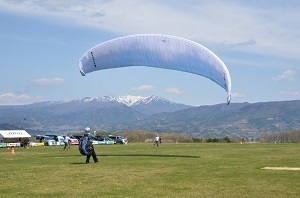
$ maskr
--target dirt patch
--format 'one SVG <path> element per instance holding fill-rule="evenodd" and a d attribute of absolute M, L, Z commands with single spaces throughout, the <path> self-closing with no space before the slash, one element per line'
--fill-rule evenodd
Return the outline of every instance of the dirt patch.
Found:
<path fill-rule="evenodd" d="M 300 171 L 300 168 L 296 167 L 265 167 L 261 169 L 268 170 L 287 170 Z"/>

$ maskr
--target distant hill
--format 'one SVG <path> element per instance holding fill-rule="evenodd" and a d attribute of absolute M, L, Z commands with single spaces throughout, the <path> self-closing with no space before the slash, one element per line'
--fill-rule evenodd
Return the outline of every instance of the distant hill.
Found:
<path fill-rule="evenodd" d="M 262 134 L 300 129 L 300 100 L 296 101 L 272 102 L 257 103 L 253 104 L 245 103 L 233 103 L 229 105 L 221 104 L 209 106 L 203 106 L 185 109 L 171 113 L 164 113 L 153 116 L 149 116 L 145 119 L 124 126 L 120 126 L 120 128 L 130 130 L 137 128 L 141 128 L 145 130 L 162 132 L 167 131 L 171 131 L 195 137 L 223 137 L 228 136 L 235 139 L 244 138 L 254 138 Z"/>
<path fill-rule="evenodd" d="M 36 103 L 28 105 L 8 106 L 0 106 L 0 117 L 1 123 L 9 123 L 19 128 L 29 130 L 35 133 L 44 133 L 48 132 L 57 133 L 67 133 L 78 132 L 88 126 L 94 130 L 112 132 L 125 132 L 139 130 L 162 132 L 173 132 L 186 135 L 193 137 L 223 137 L 227 136 L 233 139 L 246 138 L 255 138 L 262 134 L 284 131 L 300 129 L 300 100 L 290 101 L 252 103 L 233 103 L 229 105 L 222 104 L 194 107 L 169 101 L 163 98 L 155 96 L 144 97 L 136 96 L 111 97 L 106 96 L 97 98 L 85 98 L 78 100 L 74 100 L 67 102 L 48 102 Z"/>
<path fill-rule="evenodd" d="M 4 123 L 0 124 L 0 130 L 14 130 L 19 129 L 19 128 L 15 126 L 8 123 Z"/>
<path fill-rule="evenodd" d="M 42 133 L 49 132 L 67 133 L 81 130 L 87 126 L 96 129 L 112 129 L 120 124 L 135 122 L 135 121 L 143 119 L 148 115 L 158 114 L 164 112 L 172 112 L 191 107 L 189 106 L 172 102 L 160 97 L 154 96 L 145 97 L 129 96 L 117 97 L 103 96 L 105 97 L 92 98 L 86 97 L 82 99 L 65 102 L 59 101 L 52 101 L 29 104 L 30 105 L 8 105 L 0 106 L 0 117 L 1 123 L 10 123 L 21 128 L 31 129 Z"/>

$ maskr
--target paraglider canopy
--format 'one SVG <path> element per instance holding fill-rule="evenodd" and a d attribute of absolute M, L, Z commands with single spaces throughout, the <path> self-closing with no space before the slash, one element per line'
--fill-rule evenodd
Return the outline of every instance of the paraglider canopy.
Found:
<path fill-rule="evenodd" d="M 99 70 L 132 66 L 143 66 L 175 70 L 191 73 L 206 77 L 219 85 L 226 90 L 228 94 L 227 99 L 227 104 L 229 104 L 231 100 L 231 78 L 228 70 L 226 66 L 219 57 L 215 55 L 212 51 L 197 43 L 190 40 L 174 36 L 159 34 L 138 34 L 121 37 L 101 43 L 87 51 L 79 60 L 79 68 L 82 75 L 84 76 L 88 73 Z"/>

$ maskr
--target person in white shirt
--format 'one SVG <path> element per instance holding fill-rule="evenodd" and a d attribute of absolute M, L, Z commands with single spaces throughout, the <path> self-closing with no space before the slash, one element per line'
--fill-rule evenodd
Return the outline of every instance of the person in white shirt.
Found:
<path fill-rule="evenodd" d="M 159 140 L 160 139 L 158 135 L 159 134 L 157 134 L 154 140 L 154 145 L 157 145 L 158 148 Z"/>
<path fill-rule="evenodd" d="M 67 147 L 67 150 L 69 150 L 69 145 L 70 137 L 67 135 L 66 134 L 64 141 L 64 149 L 63 149 L 64 151 Z"/>

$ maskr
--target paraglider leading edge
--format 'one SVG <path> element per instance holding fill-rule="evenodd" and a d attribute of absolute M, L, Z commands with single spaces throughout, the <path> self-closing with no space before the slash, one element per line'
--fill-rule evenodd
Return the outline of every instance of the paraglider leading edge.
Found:
<path fill-rule="evenodd" d="M 133 66 L 143 66 L 167 69 L 181 71 L 191 73 L 205 77 L 213 81 L 226 90 L 227 94 L 227 106 L 231 101 L 231 78 L 228 70 L 226 66 L 218 56 L 204 46 L 190 40 L 174 36 L 161 34 L 137 34 L 117 38 L 100 43 L 89 50 L 79 59 L 79 67 L 81 75 L 84 76 L 88 73 L 99 70 Z"/>

